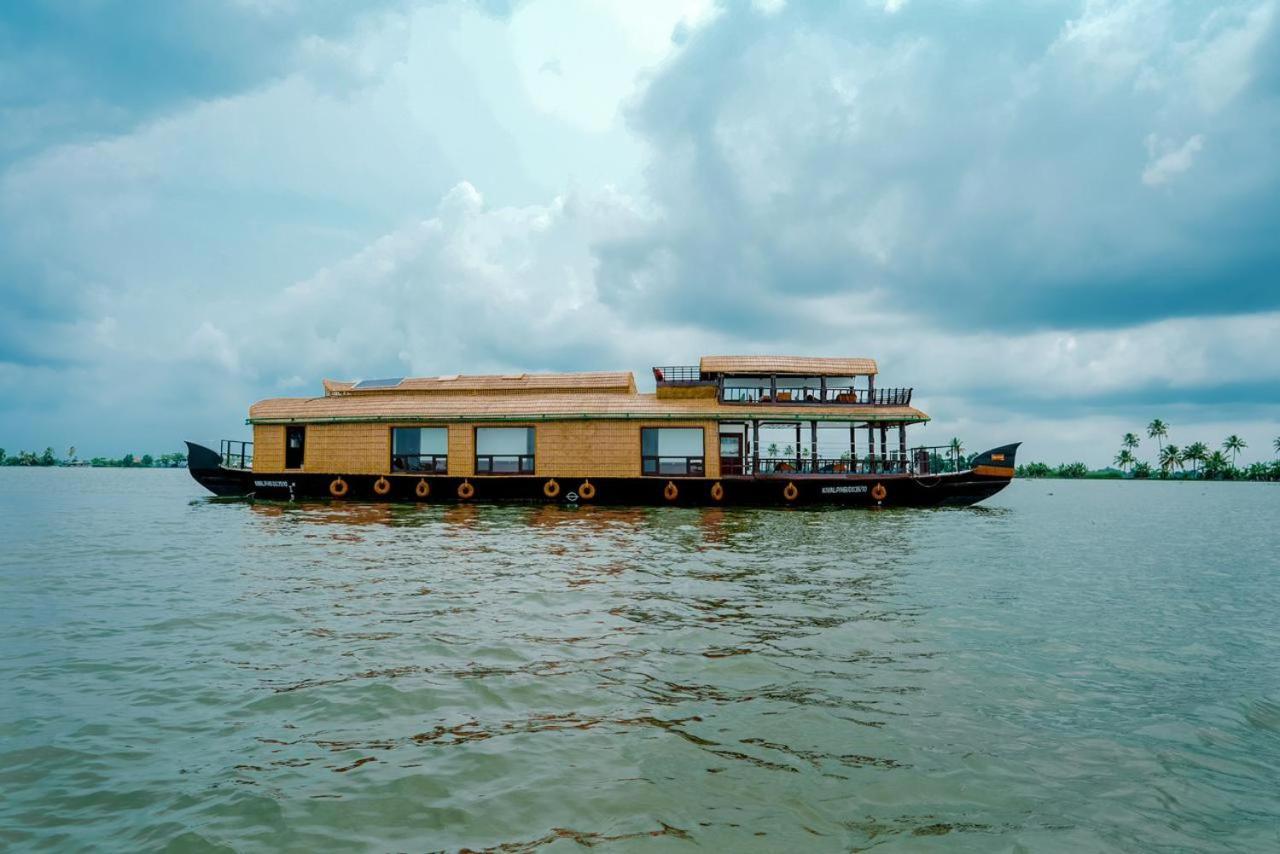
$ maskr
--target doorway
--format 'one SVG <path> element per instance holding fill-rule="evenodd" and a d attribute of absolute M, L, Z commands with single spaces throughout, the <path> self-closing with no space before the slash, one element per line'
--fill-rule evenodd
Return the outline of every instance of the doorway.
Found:
<path fill-rule="evenodd" d="M 305 427 L 299 426 L 288 426 L 286 430 L 285 469 L 299 469 L 303 467 L 305 444 Z"/>
<path fill-rule="evenodd" d="M 719 438 L 720 444 L 720 468 L 721 474 L 726 476 L 743 474 L 744 464 L 744 449 L 743 436 L 739 434 L 728 434 L 722 433 Z"/>

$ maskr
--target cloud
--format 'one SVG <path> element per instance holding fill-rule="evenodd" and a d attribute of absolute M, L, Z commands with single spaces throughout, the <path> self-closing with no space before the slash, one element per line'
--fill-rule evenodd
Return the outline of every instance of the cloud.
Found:
<path fill-rule="evenodd" d="M 679 310 L 720 331 L 735 328 L 754 334 L 795 318 L 789 307 L 797 295 L 857 293 L 886 304 L 904 302 L 936 324 L 1014 331 L 1056 325 L 1108 327 L 1161 318 L 1280 307 L 1274 277 L 1280 246 L 1260 224 L 1279 215 L 1280 163 L 1266 149 L 1280 128 L 1280 98 L 1264 86 L 1266 57 L 1277 42 L 1270 2 L 1211 7 L 1134 3 L 1039 4 L 1008 20 L 992 3 L 955 4 L 928 16 L 893 15 L 863 5 L 793 4 L 767 19 L 736 8 L 728 10 L 665 67 L 633 109 L 632 122 L 656 153 L 649 189 L 662 214 L 649 231 L 601 248 L 604 299 L 648 317 Z M 1208 104 L 1197 93 L 1207 57 L 1223 53 L 1222 40 L 1241 30 L 1250 38 L 1230 37 L 1234 81 Z M 1193 140 L 1184 151 L 1158 151 L 1149 165 L 1140 158 L 1144 139 Z M 1179 178 L 1179 194 L 1169 198 L 1132 179 L 1147 169 L 1147 184 Z"/>
<path fill-rule="evenodd" d="M 1191 136 L 1180 146 L 1173 146 L 1168 140 L 1160 140 L 1154 133 L 1147 137 L 1146 143 L 1149 159 L 1141 177 L 1143 183 L 1152 187 L 1163 185 L 1176 176 L 1190 169 L 1197 153 L 1203 148 L 1203 136 L 1199 134 Z"/>
<path fill-rule="evenodd" d="M 147 7 L 124 0 L 69 4 L 24 4 L 8 8 L 0 22 L 0 80 L 6 81 L 0 112 L 0 157 L 31 152 L 52 139 L 89 139 L 99 134 L 118 132 L 179 105 L 235 94 L 294 71 L 300 57 L 315 51 L 319 43 L 337 44 L 368 18 L 404 5 L 398 0 L 379 0 L 357 6 L 329 0 L 305 3 L 168 3 Z"/>
<path fill-rule="evenodd" d="M 1280 213 L 1280 97 L 1275 3 L 1044 2 L 1012 14 L 993 0 L 930 7 L 895 2 L 750 4 L 575 4 L 533 1 L 493 7 L 391 4 L 357 15 L 338 7 L 269 3 L 164 12 L 165 36 L 128 10 L 100 53 L 75 47 L 105 18 L 70 19 L 79 36 L 6 21 L 4 38 L 40 46 L 0 55 L 0 71 L 25 94 L 0 106 L 9 159 L 0 154 L 0 436 L 7 446 L 53 442 L 120 452 L 138 443 L 241 434 L 245 403 L 259 397 L 317 392 L 320 377 L 631 367 L 687 362 L 708 351 L 841 353 L 879 357 L 887 384 L 917 385 L 917 401 L 938 418 L 922 438 L 1031 439 L 1042 457 L 1103 462 L 1115 434 L 1162 414 L 1198 439 L 1230 420 L 1259 448 L 1278 413 L 1280 305 L 1273 224 Z M 148 81 L 193 29 L 214 28 L 229 15 L 226 31 L 190 37 L 195 59 L 166 80 Z M 139 64 L 93 80 L 94 57 L 122 57 L 121 40 L 139 43 Z M 236 45 L 225 35 L 255 29 Z"/>

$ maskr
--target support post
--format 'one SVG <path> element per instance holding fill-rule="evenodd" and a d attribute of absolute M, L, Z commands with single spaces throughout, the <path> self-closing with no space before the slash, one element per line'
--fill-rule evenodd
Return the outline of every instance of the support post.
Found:
<path fill-rule="evenodd" d="M 815 420 L 810 422 L 811 428 L 811 457 L 812 465 L 811 472 L 816 473 L 818 469 L 818 422 Z"/>
<path fill-rule="evenodd" d="M 801 463 L 802 454 L 801 443 L 801 424 L 798 420 L 795 424 L 795 435 L 796 439 L 795 452 L 795 460 L 797 473 L 802 470 Z"/>
<path fill-rule="evenodd" d="M 857 471 L 856 438 L 856 425 L 851 421 L 849 425 L 849 442 L 850 464 L 849 470 L 852 474 Z"/>
<path fill-rule="evenodd" d="M 874 425 L 871 421 L 867 423 L 868 441 L 868 449 L 869 453 L 868 460 L 868 471 L 873 473 L 876 469 L 876 458 L 874 430 Z"/>
<path fill-rule="evenodd" d="M 868 394 L 868 399 L 867 401 L 868 405 L 874 405 L 875 401 L 875 379 L 874 375 L 869 375 L 868 378 L 869 383 Z"/>
<path fill-rule="evenodd" d="M 887 427 L 881 424 L 880 431 L 880 452 L 882 463 L 882 471 L 888 458 L 887 451 Z"/>
<path fill-rule="evenodd" d="M 901 464 L 904 474 L 907 469 L 907 446 L 905 428 L 905 422 L 899 422 L 898 427 L 899 449 Z"/>
<path fill-rule="evenodd" d="M 752 475 L 758 474 L 759 470 L 760 457 L 759 452 L 759 420 L 752 420 Z"/>

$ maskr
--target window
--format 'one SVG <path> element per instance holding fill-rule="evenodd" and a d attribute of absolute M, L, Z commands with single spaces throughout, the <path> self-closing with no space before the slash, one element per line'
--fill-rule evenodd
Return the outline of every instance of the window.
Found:
<path fill-rule="evenodd" d="M 477 474 L 534 474 L 535 432 L 533 427 L 515 427 L 503 428 L 481 427 L 475 429 L 476 449 L 476 461 L 475 470 Z"/>
<path fill-rule="evenodd" d="M 701 476 L 705 473 L 703 428 L 641 428 L 642 474 L 659 476 L 680 475 Z"/>
<path fill-rule="evenodd" d="M 770 376 L 752 377 L 733 376 L 722 379 L 721 399 L 726 402 L 771 402 L 772 380 Z"/>
<path fill-rule="evenodd" d="M 447 473 L 448 431 L 447 427 L 429 427 L 425 428 L 392 428 L 392 472 L 436 473 L 441 474 Z"/>

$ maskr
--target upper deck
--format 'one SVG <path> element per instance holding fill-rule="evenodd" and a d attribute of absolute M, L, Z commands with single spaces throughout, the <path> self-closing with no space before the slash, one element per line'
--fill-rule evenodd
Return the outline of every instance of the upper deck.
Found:
<path fill-rule="evenodd" d="M 913 423 L 927 421 L 929 416 L 910 406 L 911 389 L 875 389 L 876 364 L 873 360 L 796 357 L 737 357 L 707 356 L 696 366 L 654 369 L 656 393 L 639 393 L 632 372 L 601 372 L 447 376 L 355 381 L 325 380 L 323 397 L 267 399 L 250 407 L 250 424 L 365 422 L 612 420 L 702 420 L 842 421 Z"/>
<path fill-rule="evenodd" d="M 872 359 L 783 356 L 704 356 L 697 366 L 659 366 L 652 369 L 660 398 L 713 397 L 722 404 L 745 405 L 755 408 L 763 406 L 846 407 L 910 407 L 913 389 L 909 388 L 876 388 L 877 363 Z"/>

